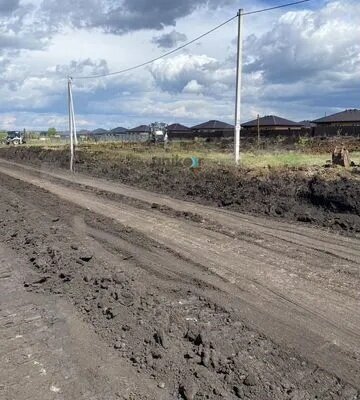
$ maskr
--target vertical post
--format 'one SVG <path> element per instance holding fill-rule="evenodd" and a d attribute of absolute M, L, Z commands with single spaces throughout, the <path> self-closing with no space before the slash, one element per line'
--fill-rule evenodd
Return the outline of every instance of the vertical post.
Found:
<path fill-rule="evenodd" d="M 71 93 L 71 79 L 69 76 L 68 81 L 68 105 L 69 121 L 69 125 L 70 145 L 70 171 L 74 173 L 74 151 L 73 130 L 73 121 L 72 114 Z"/>
<path fill-rule="evenodd" d="M 258 147 L 260 147 L 260 116 L 258 113 L 257 118 L 257 130 L 258 140 L 257 138 L 258 143 Z"/>
<path fill-rule="evenodd" d="M 73 96 L 72 91 L 72 80 L 73 79 L 69 78 L 70 84 L 70 94 L 71 110 L 72 120 L 73 134 L 75 147 L 78 143 L 77 135 L 76 122 L 74 108 Z"/>
<path fill-rule="evenodd" d="M 243 9 L 240 9 L 238 13 L 238 32 L 237 55 L 237 63 L 236 86 L 236 93 L 235 116 L 235 136 L 234 140 L 235 146 L 235 162 L 237 166 L 240 161 L 240 141 L 241 121 L 240 123 L 241 115 L 241 98 L 242 76 L 242 52 L 243 44 L 242 37 L 243 15 Z"/>

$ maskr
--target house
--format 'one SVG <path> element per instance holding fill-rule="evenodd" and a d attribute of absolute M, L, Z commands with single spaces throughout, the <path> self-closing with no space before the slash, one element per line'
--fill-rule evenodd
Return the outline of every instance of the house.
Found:
<path fill-rule="evenodd" d="M 309 120 L 302 120 L 304 121 L 300 121 L 299 124 L 300 124 L 304 127 L 302 128 L 309 129 L 313 128 L 317 125 L 316 124 Z"/>
<path fill-rule="evenodd" d="M 109 133 L 106 129 L 100 128 L 97 129 L 91 132 L 92 135 L 104 135 Z"/>
<path fill-rule="evenodd" d="M 192 139 L 193 137 L 192 130 L 188 127 L 184 125 L 177 123 L 173 123 L 175 124 L 168 125 L 167 130 L 169 139 Z"/>
<path fill-rule="evenodd" d="M 242 128 L 246 130 L 256 132 L 259 124 L 261 132 L 266 130 L 271 131 L 279 131 L 300 130 L 304 127 L 302 123 L 296 122 L 279 117 L 275 115 L 266 116 L 242 124 Z"/>
<path fill-rule="evenodd" d="M 149 134 L 150 132 L 150 126 L 148 125 L 141 125 L 139 126 L 138 126 L 129 130 L 128 131 L 129 134 Z"/>
<path fill-rule="evenodd" d="M 110 132 L 110 134 L 114 135 L 125 134 L 129 131 L 125 128 L 121 127 L 117 127 L 113 129 Z"/>
<path fill-rule="evenodd" d="M 210 121 L 197 125 L 191 128 L 194 137 L 213 138 L 232 137 L 234 134 L 234 126 L 224 122 L 215 120 L 210 120 Z"/>
<path fill-rule="evenodd" d="M 318 126 L 332 126 L 337 127 L 356 126 L 360 126 L 360 110 L 356 109 L 349 109 L 344 111 L 312 121 L 314 123 Z"/>

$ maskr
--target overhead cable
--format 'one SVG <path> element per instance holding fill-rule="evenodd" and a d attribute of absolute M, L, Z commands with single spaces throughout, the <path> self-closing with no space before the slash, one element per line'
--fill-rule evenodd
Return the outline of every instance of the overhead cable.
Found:
<path fill-rule="evenodd" d="M 74 76 L 73 79 L 80 80 L 101 78 L 106 77 L 118 75 L 138 69 L 151 64 L 183 49 L 196 42 L 206 36 L 221 28 L 229 23 L 235 19 L 238 18 L 239 14 L 234 16 L 206 32 L 186 43 L 178 47 L 155 58 L 149 60 L 140 64 L 114 72 L 112 72 L 101 74 L 89 76 Z M 292 6 L 308 2 L 313 0 L 302 0 L 268 8 L 247 12 L 242 14 L 243 16 L 257 14 L 278 9 Z"/>

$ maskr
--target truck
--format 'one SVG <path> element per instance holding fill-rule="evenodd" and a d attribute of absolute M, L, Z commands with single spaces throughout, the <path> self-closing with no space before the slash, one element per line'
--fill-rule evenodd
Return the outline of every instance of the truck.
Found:
<path fill-rule="evenodd" d="M 158 143 L 167 143 L 168 139 L 168 128 L 167 130 L 168 125 L 164 123 L 159 122 L 155 122 L 150 124 L 150 135 L 149 139 L 151 143 L 157 144 Z"/>
<path fill-rule="evenodd" d="M 7 145 L 11 145 L 11 144 L 16 146 L 17 145 L 25 144 L 24 134 L 22 132 L 18 131 L 9 131 L 7 132 L 6 143 Z"/>

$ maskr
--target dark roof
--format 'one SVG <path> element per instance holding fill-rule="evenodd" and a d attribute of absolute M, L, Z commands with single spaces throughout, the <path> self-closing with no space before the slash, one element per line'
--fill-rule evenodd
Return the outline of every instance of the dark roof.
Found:
<path fill-rule="evenodd" d="M 220 121 L 214 120 L 212 120 L 192 127 L 193 130 L 199 130 L 203 129 L 210 130 L 219 130 L 230 129 L 234 129 L 234 126 Z"/>
<path fill-rule="evenodd" d="M 139 126 L 138 126 L 129 130 L 129 132 L 144 132 L 149 133 L 150 131 L 150 127 L 147 125 L 141 125 Z"/>
<path fill-rule="evenodd" d="M 91 132 L 93 134 L 104 134 L 109 132 L 107 130 L 102 128 L 99 128 Z"/>
<path fill-rule="evenodd" d="M 316 126 L 317 125 L 312 122 L 313 121 L 307 120 L 303 120 L 305 121 L 300 121 L 299 124 L 306 128 L 311 128 Z"/>
<path fill-rule="evenodd" d="M 83 129 L 77 132 L 77 133 L 81 135 L 85 135 L 91 133 L 90 131 L 86 129 Z"/>
<path fill-rule="evenodd" d="M 335 114 L 318 119 L 313 121 L 315 123 L 327 123 L 346 122 L 360 122 L 360 110 L 356 109 L 350 109 Z"/>
<path fill-rule="evenodd" d="M 299 127 L 303 125 L 300 123 L 285 119 L 274 115 L 269 115 L 271 116 L 265 116 L 259 119 L 259 122 L 260 126 L 274 126 L 272 127 L 281 126 L 288 126 Z M 258 119 L 256 119 L 243 124 L 242 123 L 242 127 L 248 128 L 253 127 L 257 127 L 258 123 Z"/>
<path fill-rule="evenodd" d="M 114 133 L 126 133 L 127 131 L 127 129 L 123 127 L 117 127 L 113 129 L 109 132 Z"/>
<path fill-rule="evenodd" d="M 168 126 L 168 131 L 190 131 L 190 128 L 184 125 L 177 123 L 175 123 Z"/>

